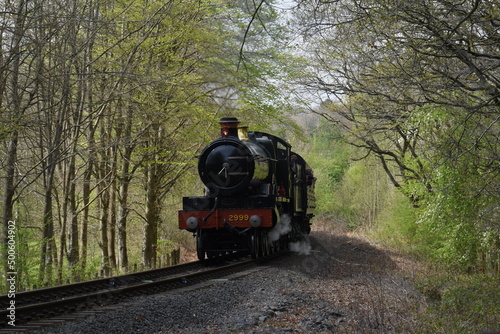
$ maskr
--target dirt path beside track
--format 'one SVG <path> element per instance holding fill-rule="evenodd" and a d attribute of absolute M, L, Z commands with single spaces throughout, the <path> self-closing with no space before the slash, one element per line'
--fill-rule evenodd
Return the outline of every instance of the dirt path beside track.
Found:
<path fill-rule="evenodd" d="M 299 255 L 293 260 L 282 264 L 282 269 L 294 271 L 299 275 L 298 283 L 301 287 L 300 292 L 290 292 L 302 298 L 305 303 L 297 303 L 286 319 L 288 328 L 308 328 L 316 332 L 363 333 L 409 332 L 418 330 L 419 324 L 416 318 L 419 313 L 424 311 L 427 304 L 423 295 L 413 287 L 410 279 L 419 270 L 418 264 L 396 253 L 372 245 L 366 241 L 348 234 L 331 232 L 323 230 L 310 233 L 312 250 L 308 256 Z"/>

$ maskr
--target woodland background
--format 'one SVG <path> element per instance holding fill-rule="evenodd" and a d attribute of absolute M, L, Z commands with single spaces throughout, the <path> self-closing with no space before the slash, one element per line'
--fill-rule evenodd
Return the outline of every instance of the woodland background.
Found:
<path fill-rule="evenodd" d="M 9 237 L 16 242 L 17 289 L 24 290 L 163 265 L 167 255 L 180 248 L 183 254 L 193 248 L 190 234 L 177 230 L 177 214 L 183 195 L 200 195 L 203 186 L 197 181 L 195 154 L 217 135 L 217 120 L 223 116 L 237 116 L 254 130 L 267 131 L 287 139 L 313 166 L 317 177 L 318 219 L 339 221 L 440 268 L 440 274 L 421 282 L 422 290 L 435 298 L 440 315 L 447 309 L 450 317 L 467 314 L 465 322 L 480 322 L 485 309 L 498 312 L 500 266 L 500 5 L 494 0 L 419 0 L 410 2 L 394 0 L 281 1 L 169 0 L 102 1 L 98 0 L 0 0 L 0 157 L 3 267 L 7 269 L 7 248 Z M 8 221 L 16 221 L 15 235 L 9 234 Z"/>

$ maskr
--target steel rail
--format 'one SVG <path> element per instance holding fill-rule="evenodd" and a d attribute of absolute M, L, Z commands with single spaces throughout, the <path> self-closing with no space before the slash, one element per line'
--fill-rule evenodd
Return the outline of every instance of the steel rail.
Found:
<path fill-rule="evenodd" d="M 196 261 L 168 267 L 159 268 L 145 271 L 128 274 L 113 276 L 94 280 L 86 281 L 39 289 L 15 293 L 15 300 L 16 304 L 29 304 L 57 299 L 66 298 L 77 295 L 82 294 L 110 289 L 118 286 L 135 284 L 144 280 L 149 280 L 164 276 L 202 267 L 204 264 L 200 261 Z M 0 305 L 8 305 L 11 299 L 8 295 L 0 295 Z"/>
<path fill-rule="evenodd" d="M 99 291 L 77 296 L 22 306 L 16 307 L 16 318 L 21 322 L 32 321 L 49 317 L 88 309 L 96 305 L 102 306 L 120 301 L 130 296 L 152 294 L 194 284 L 209 279 L 226 275 L 234 270 L 254 263 L 253 259 L 221 267 L 189 274 L 185 274 L 150 282 L 144 282 L 128 286 Z M 0 317 L 6 318 L 9 310 L 0 310 Z"/>
<path fill-rule="evenodd" d="M 177 272 L 174 276 L 165 278 L 165 274 L 160 272 L 170 267 L 91 281 L 71 284 L 57 287 L 35 290 L 16 294 L 15 301 L 15 309 L 16 327 L 51 318 L 81 311 L 90 310 L 96 306 L 102 306 L 115 304 L 132 296 L 153 294 L 193 285 L 216 278 L 220 278 L 245 269 L 247 267 L 256 266 L 261 262 L 283 254 L 277 253 L 267 258 L 254 260 L 246 260 L 235 263 L 214 268 L 207 268 L 206 261 L 191 262 L 187 264 L 174 266 L 173 270 Z M 6 319 L 0 323 L 0 331 L 8 330 L 7 322 L 9 311 L 5 306 L 0 311 L 0 319 Z M 71 293 L 67 290 L 88 288 L 94 291 L 83 293 Z M 188 273 L 182 271 L 190 267 L 198 267 L 199 271 Z M 26 302 L 21 302 L 19 296 L 33 294 L 38 296 L 26 298 Z M 117 284 L 108 284 L 112 278 Z M 6 294 L 0 300 L 5 303 Z M 97 289 L 95 284 L 99 285 L 101 289 Z"/>

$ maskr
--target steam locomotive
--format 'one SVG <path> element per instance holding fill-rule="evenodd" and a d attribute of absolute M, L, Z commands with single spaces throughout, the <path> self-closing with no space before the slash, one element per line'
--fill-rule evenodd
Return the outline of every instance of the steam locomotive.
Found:
<path fill-rule="evenodd" d="M 206 187 L 204 196 L 183 198 L 183 210 L 178 212 L 179 228 L 193 233 L 196 239 L 197 255 L 200 260 L 215 257 L 221 254 L 231 252 L 249 252 L 253 258 L 266 256 L 276 251 L 287 248 L 289 243 L 304 238 L 310 231 L 310 221 L 314 214 L 314 186 L 307 177 L 306 171 L 310 169 L 303 158 L 298 154 L 291 151 L 291 145 L 282 139 L 264 132 L 248 132 L 247 127 L 239 127 L 240 123 L 237 118 L 228 117 L 220 119 L 221 136 L 206 146 L 199 156 L 198 167 L 199 176 Z"/>

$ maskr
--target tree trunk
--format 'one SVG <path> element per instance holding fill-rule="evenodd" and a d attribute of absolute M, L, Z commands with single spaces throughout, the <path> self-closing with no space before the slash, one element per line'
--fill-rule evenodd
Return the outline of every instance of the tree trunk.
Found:
<path fill-rule="evenodd" d="M 146 187 L 146 220 L 144 228 L 143 260 L 143 265 L 146 267 L 156 267 L 156 260 L 157 244 L 159 216 L 158 183 L 159 181 L 157 177 L 157 164 L 149 164 L 147 168 L 146 176 L 147 180 Z"/>
<path fill-rule="evenodd" d="M 68 174 L 68 188 L 67 202 L 69 207 L 68 210 L 69 216 L 70 218 L 68 228 L 68 241 L 69 246 L 68 253 L 68 264 L 70 268 L 74 268 L 79 260 L 79 237 L 78 224 L 76 202 L 76 185 L 74 179 L 76 177 L 75 170 L 75 155 L 70 160 L 70 164 Z"/>
<path fill-rule="evenodd" d="M 89 21 L 87 25 L 86 36 L 86 47 L 83 53 L 83 61 L 81 65 L 81 81 L 82 85 L 81 89 L 82 111 L 88 109 L 90 114 L 88 122 L 87 137 L 88 152 L 86 165 L 83 177 L 83 187 L 82 191 L 83 203 L 83 209 L 80 239 L 80 267 L 82 271 L 86 268 L 87 258 L 88 233 L 91 187 L 91 179 L 95 162 L 95 138 L 94 138 L 96 126 L 94 122 L 96 112 L 94 109 L 93 86 L 92 74 L 94 70 L 93 65 L 93 50 L 94 40 L 98 34 L 96 32 L 99 13 L 98 4 L 90 0 L 86 16 Z"/>
<path fill-rule="evenodd" d="M 66 198 L 63 204 L 61 221 L 60 224 L 61 224 L 59 238 L 59 243 L 60 247 L 59 249 L 59 253 L 56 259 L 57 275 L 56 284 L 62 284 L 63 274 L 63 266 L 65 257 L 65 253 L 67 249 L 66 244 L 67 234 L 67 226 L 68 218 Z M 67 191 L 67 189 L 63 189 L 63 191 Z M 56 198 L 56 204 L 58 201 Z"/>
<path fill-rule="evenodd" d="M 116 156 L 115 149 L 113 149 L 113 163 L 111 167 L 111 184 L 109 190 L 109 218 L 108 241 L 108 245 L 109 263 L 111 268 L 116 268 L 117 265 L 116 260 L 115 244 L 116 242 L 116 183 Z"/>
<path fill-rule="evenodd" d="M 106 276 L 110 274 L 109 249 L 108 227 L 109 223 L 110 181 L 110 172 L 108 166 L 108 149 L 103 149 L 101 152 L 98 172 L 99 180 L 99 204 L 100 218 L 99 216 L 100 224 L 100 245 L 102 256 L 101 268 L 102 274 Z M 106 138 L 104 126 L 101 127 L 101 138 L 103 139 L 101 143 L 101 148 L 105 147 L 107 141 Z"/>
<path fill-rule="evenodd" d="M 132 142 L 132 118 L 133 112 L 130 106 L 122 119 L 118 120 L 116 129 L 117 135 L 117 139 L 124 143 L 124 149 L 120 156 L 122 157 L 122 164 L 119 179 L 118 213 L 117 226 L 117 230 L 118 258 L 121 270 L 126 270 L 129 265 L 128 259 L 127 242 L 127 218 L 129 210 L 128 205 L 128 198 L 129 186 L 133 172 L 129 169 L 131 168 L 130 164 L 132 153 L 134 149 L 134 145 Z"/>
<path fill-rule="evenodd" d="M 10 93 L 11 100 L 5 108 L 10 114 L 9 124 L 12 128 L 7 130 L 11 130 L 6 160 L 6 164 L 4 168 L 6 172 L 5 177 L 5 186 L 3 202 L 3 218 L 1 232 L 1 244 L 2 256 L 0 256 L 4 272 L 8 272 L 6 251 L 7 249 L 8 222 L 14 219 L 14 215 L 15 175 L 15 166 L 17 161 L 18 143 L 19 134 L 18 129 L 19 123 L 24 112 L 24 110 L 21 106 L 22 97 L 19 93 L 23 90 L 19 83 L 19 75 L 21 60 L 21 54 L 20 45 L 25 32 L 25 0 L 20 0 L 17 5 L 15 28 L 13 34 L 12 48 L 10 53 L 12 56 L 10 68 L 7 69 L 11 76 L 11 95 Z"/>
<path fill-rule="evenodd" d="M 7 160 L 5 168 L 6 172 L 5 179 L 5 185 L 3 201 L 4 208 L 2 226 L 2 237 L 1 241 L 2 251 L 2 268 L 4 269 L 4 273 L 9 271 L 7 260 L 8 257 L 6 253 L 8 230 L 8 222 L 14 220 L 13 212 L 15 188 L 14 186 L 15 172 L 15 165 L 17 157 L 18 132 L 14 131 L 11 135 L 7 152 Z"/>
<path fill-rule="evenodd" d="M 100 243 L 101 243 L 102 258 L 101 269 L 104 275 L 107 276 L 110 271 L 109 257 L 108 246 L 108 222 L 109 214 L 108 216 L 109 210 L 109 194 L 107 190 L 104 190 L 101 195 L 100 200 L 100 219 L 101 239 Z"/>
<path fill-rule="evenodd" d="M 81 269 L 86 268 L 87 258 L 88 232 L 91 186 L 91 179 L 95 162 L 95 141 L 94 136 L 95 132 L 95 128 L 91 120 L 88 130 L 87 140 L 89 148 L 88 153 L 86 166 L 83 177 L 83 188 L 82 192 L 83 200 L 83 207 L 82 224 L 80 238 L 81 236 L 80 242 L 81 250 L 80 254 L 81 264 Z"/>
<path fill-rule="evenodd" d="M 118 202 L 119 202 L 118 213 L 117 227 L 118 233 L 117 232 L 118 255 L 119 263 L 121 269 L 126 270 L 129 264 L 128 262 L 127 241 L 127 227 L 128 205 L 128 192 L 130 179 L 129 172 L 129 159 L 124 157 L 120 181 L 119 197 Z"/>
<path fill-rule="evenodd" d="M 45 194 L 45 202 L 43 218 L 42 236 L 41 257 L 39 276 L 39 282 L 45 286 L 47 286 L 53 281 L 53 273 L 54 255 L 56 251 L 54 236 L 54 227 L 52 205 L 52 193 L 53 185 L 52 178 L 49 174 L 49 178 L 46 185 Z M 48 172 L 52 174 L 54 172 Z"/>

